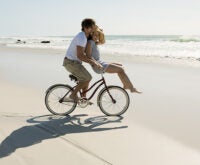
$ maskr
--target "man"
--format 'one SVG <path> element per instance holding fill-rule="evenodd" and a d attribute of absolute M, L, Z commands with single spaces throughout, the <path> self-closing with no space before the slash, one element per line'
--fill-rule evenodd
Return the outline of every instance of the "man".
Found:
<path fill-rule="evenodd" d="M 68 71 L 74 75 L 75 76 L 76 76 L 79 82 L 75 89 L 74 90 L 69 97 L 73 100 L 77 102 L 78 101 L 77 92 L 82 89 L 82 91 L 86 91 L 88 89 L 89 83 L 92 78 L 92 77 L 90 74 L 82 64 L 82 61 L 90 64 L 91 65 L 95 66 L 98 68 L 102 69 L 102 66 L 94 60 L 90 58 L 88 58 L 85 54 L 85 48 L 87 43 L 87 39 L 89 36 L 93 31 L 95 27 L 95 22 L 93 19 L 87 18 L 83 20 L 81 24 L 82 28 L 82 32 L 79 32 L 73 39 L 70 44 L 65 56 L 64 60 L 63 65 L 66 69 Z"/>

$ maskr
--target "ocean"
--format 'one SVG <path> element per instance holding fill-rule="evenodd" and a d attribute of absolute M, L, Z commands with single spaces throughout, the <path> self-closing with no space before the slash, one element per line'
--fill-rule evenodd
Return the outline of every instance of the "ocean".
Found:
<path fill-rule="evenodd" d="M 99 46 L 101 53 L 109 54 L 113 54 L 121 56 L 125 55 L 138 56 L 155 56 L 169 58 L 184 58 L 200 60 L 200 36 L 192 36 L 170 35 L 105 35 L 106 43 Z M 66 50 L 68 47 L 73 37 L 74 36 L 58 36 L 36 37 L 27 37 L 0 37 L 0 44 L 9 47 L 17 47 L 36 48 L 59 49 Z M 41 43 L 45 41 L 47 43 Z"/>

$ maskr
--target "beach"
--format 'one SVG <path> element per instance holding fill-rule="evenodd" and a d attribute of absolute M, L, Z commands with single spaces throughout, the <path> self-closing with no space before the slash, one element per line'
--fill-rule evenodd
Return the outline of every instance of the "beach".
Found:
<path fill-rule="evenodd" d="M 68 77 L 68 73 L 62 65 L 62 61 L 65 55 L 65 50 L 61 49 L 17 48 L 8 47 L 1 45 L 0 50 L 0 141 L 0 164 L 10 165 L 14 164 L 19 165 L 54 164 L 91 165 L 101 165 L 105 164 L 124 165 L 136 164 L 139 165 L 200 165 L 200 146 L 199 142 L 200 136 L 199 128 L 200 122 L 200 103 L 199 99 L 200 87 L 200 61 L 195 59 L 186 59 L 154 57 L 146 57 L 138 56 L 106 54 L 102 55 L 102 59 L 109 62 L 119 62 L 123 64 L 126 71 L 134 85 L 137 89 L 143 92 L 142 94 L 133 94 L 128 91 L 131 102 L 128 111 L 120 117 L 109 117 L 104 115 L 100 110 L 96 103 L 96 98 L 93 99 L 94 104 L 83 109 L 78 107 L 73 113 L 68 116 L 56 116 L 51 114 L 45 107 L 44 100 L 46 89 L 51 85 L 60 83 L 74 85 Z M 117 75 L 105 74 L 105 79 L 109 85 L 122 85 Z M 101 76 L 94 73 L 88 64 L 84 64 L 93 76 L 92 83 L 101 78 Z"/>

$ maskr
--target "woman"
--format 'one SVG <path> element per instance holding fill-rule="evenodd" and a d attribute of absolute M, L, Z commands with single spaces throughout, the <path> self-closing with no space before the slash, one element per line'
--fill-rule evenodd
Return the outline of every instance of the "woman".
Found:
<path fill-rule="evenodd" d="M 121 64 L 115 63 L 107 63 L 100 60 L 100 55 L 99 50 L 97 45 L 104 44 L 105 42 L 103 31 L 96 26 L 96 28 L 92 35 L 89 37 L 86 48 L 86 55 L 90 58 L 94 59 L 95 60 L 102 65 L 103 70 L 100 70 L 100 69 L 93 66 L 92 67 L 95 72 L 100 74 L 105 72 L 108 73 L 117 73 L 123 85 L 124 90 L 125 89 L 129 89 L 131 92 L 142 93 L 135 88 L 133 86 L 130 80 L 124 70 Z"/>

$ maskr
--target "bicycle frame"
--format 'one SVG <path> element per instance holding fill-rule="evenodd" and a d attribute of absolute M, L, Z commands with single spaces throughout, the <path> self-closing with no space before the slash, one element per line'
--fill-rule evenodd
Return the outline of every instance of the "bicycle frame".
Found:
<path fill-rule="evenodd" d="M 94 84 L 90 86 L 89 89 L 83 92 L 79 91 L 79 92 L 82 98 L 83 94 L 84 94 L 88 92 L 98 84 L 99 84 L 95 89 L 92 94 L 91 94 L 89 98 L 86 99 L 91 100 L 99 88 L 103 85 L 104 85 L 107 90 L 107 86 L 104 78 L 102 74 L 102 78 L 94 83 L 92 83 Z M 76 88 L 77 85 L 73 87 L 73 89 Z"/>
<path fill-rule="evenodd" d="M 67 84 L 57 84 L 50 86 L 47 90 L 45 97 L 45 104 L 47 108 L 52 114 L 57 115 L 67 115 L 73 112 L 77 106 L 84 108 L 88 106 L 94 104 L 88 100 L 92 99 L 94 96 L 96 92 L 97 94 L 97 104 L 100 109 L 105 115 L 112 116 L 117 116 L 121 115 L 128 109 L 130 101 L 128 93 L 122 88 L 118 86 L 114 85 L 108 85 L 108 87 L 105 80 L 102 74 L 102 78 L 97 81 L 96 81 L 85 91 L 79 88 L 78 83 L 73 87 Z M 80 89 L 77 93 L 80 93 L 79 97 L 77 100 L 73 99 L 70 98 L 70 94 L 74 92 L 75 89 Z M 76 80 L 76 76 L 70 76 L 71 80 Z M 88 98 L 84 97 L 88 91 L 92 91 L 88 94 Z M 82 86 L 82 84 L 79 85 Z"/>
<path fill-rule="evenodd" d="M 86 99 L 91 100 L 99 88 L 103 85 L 105 86 L 106 90 L 114 103 L 115 101 L 111 95 L 109 91 L 105 80 L 103 76 L 103 74 L 101 79 L 97 81 L 91 86 L 90 87 L 89 89 L 83 92 L 79 91 L 79 92 L 82 98 L 84 96 L 82 95 L 88 92 L 95 86 L 98 84 L 99 84 L 90 96 L 90 97 Z M 71 91 L 68 91 L 63 97 L 62 99 L 67 96 L 67 94 Z M 71 88 L 74 89 L 75 89 L 77 85 L 73 87 Z"/>

